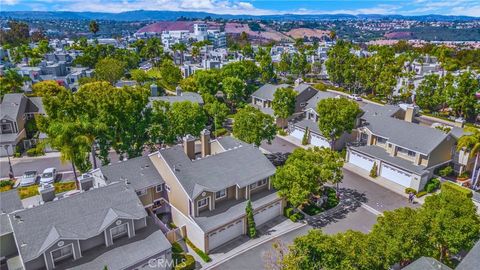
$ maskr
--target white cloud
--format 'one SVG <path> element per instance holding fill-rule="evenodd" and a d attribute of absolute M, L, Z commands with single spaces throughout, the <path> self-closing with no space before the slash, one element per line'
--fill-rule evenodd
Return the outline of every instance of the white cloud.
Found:
<path fill-rule="evenodd" d="M 6 5 L 15 5 L 19 3 L 19 0 L 2 0 L 1 2 Z"/>

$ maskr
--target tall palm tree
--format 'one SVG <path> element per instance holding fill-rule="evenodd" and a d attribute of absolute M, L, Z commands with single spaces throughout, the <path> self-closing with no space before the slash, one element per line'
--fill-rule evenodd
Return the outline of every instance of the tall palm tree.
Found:
<path fill-rule="evenodd" d="M 457 146 L 457 150 L 461 150 L 465 149 L 470 152 L 470 157 L 475 157 L 475 161 L 474 168 L 472 174 L 472 186 L 475 187 L 478 181 L 479 176 L 478 169 L 477 164 L 478 166 L 478 161 L 480 154 L 480 131 L 476 128 L 471 127 L 467 127 L 465 130 L 466 134 L 461 137 L 458 141 Z"/>

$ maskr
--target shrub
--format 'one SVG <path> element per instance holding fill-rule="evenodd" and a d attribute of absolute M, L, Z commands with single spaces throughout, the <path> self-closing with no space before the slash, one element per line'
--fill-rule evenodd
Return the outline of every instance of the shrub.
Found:
<path fill-rule="evenodd" d="M 278 132 L 279 135 L 283 136 L 287 136 L 288 135 L 286 131 L 282 129 L 279 129 Z"/>
<path fill-rule="evenodd" d="M 31 157 L 40 156 L 45 154 L 43 150 L 43 149 L 40 148 L 40 147 L 37 147 L 29 149 L 26 151 L 27 155 L 27 156 Z"/>
<path fill-rule="evenodd" d="M 18 187 L 17 190 L 21 199 L 23 199 L 34 196 L 39 195 L 38 190 L 38 185 L 31 185 L 33 186 L 23 187 Z"/>
<path fill-rule="evenodd" d="M 183 248 L 181 246 L 178 242 L 174 242 L 173 244 L 172 242 L 172 253 L 181 253 L 183 252 Z"/>
<path fill-rule="evenodd" d="M 418 198 L 419 198 L 427 194 L 427 191 L 421 191 L 417 193 L 416 196 Z"/>
<path fill-rule="evenodd" d="M 440 186 L 440 180 L 437 178 L 431 178 L 427 183 L 425 187 L 425 191 L 428 193 L 431 193 L 437 190 Z"/>
<path fill-rule="evenodd" d="M 250 199 L 247 203 L 245 211 L 246 211 L 247 222 L 248 232 L 248 236 L 251 238 L 255 238 L 257 235 L 256 227 L 254 217 L 253 210 Z"/>
<path fill-rule="evenodd" d="M 294 209 L 291 207 L 285 207 L 284 210 L 284 216 L 288 218 L 290 218 L 290 216 L 294 214 Z"/>
<path fill-rule="evenodd" d="M 0 192 L 2 192 L 6 191 L 11 190 L 14 184 L 14 181 L 10 180 L 3 180 L 1 181 L 0 182 Z"/>
<path fill-rule="evenodd" d="M 378 175 L 378 167 L 375 161 L 374 163 L 370 171 L 370 172 L 369 176 L 373 178 L 376 178 Z"/>
<path fill-rule="evenodd" d="M 76 189 L 76 184 L 74 181 L 70 181 L 68 182 L 64 182 L 54 183 L 55 191 L 55 193 L 61 193 L 72 190 Z"/>
<path fill-rule="evenodd" d="M 328 196 L 326 205 L 325 206 L 326 210 L 330 209 L 338 205 L 339 201 L 339 200 L 337 197 L 336 191 L 332 188 L 328 187 L 326 189 L 327 196 Z"/>
<path fill-rule="evenodd" d="M 451 182 L 447 182 L 449 181 L 445 182 L 441 185 L 441 190 L 442 192 L 447 191 L 452 191 L 457 192 L 468 198 L 470 198 L 473 196 L 472 191 L 468 189 Z"/>
<path fill-rule="evenodd" d="M 193 256 L 188 254 L 180 254 L 182 255 L 177 258 L 179 258 L 176 263 L 177 263 L 174 269 L 177 270 L 191 270 L 195 269 L 195 260 Z"/>
<path fill-rule="evenodd" d="M 411 188 L 406 188 L 405 191 L 406 195 L 407 194 L 411 193 L 416 194 L 417 192 L 415 189 Z"/>
<path fill-rule="evenodd" d="M 304 219 L 304 215 L 302 213 L 298 212 L 296 213 L 295 213 L 289 217 L 291 221 L 296 222 L 296 221 Z"/>
<path fill-rule="evenodd" d="M 469 176 L 469 172 L 465 171 L 463 172 L 457 176 L 459 177 L 457 178 L 468 178 Z"/>
<path fill-rule="evenodd" d="M 307 145 L 308 143 L 309 130 L 308 127 L 307 127 L 303 136 L 302 141 L 302 145 Z"/>
<path fill-rule="evenodd" d="M 448 166 L 440 170 L 439 171 L 439 175 L 443 177 L 451 176 L 453 173 L 453 168 L 450 166 Z"/>
<path fill-rule="evenodd" d="M 204 252 L 197 247 L 187 238 L 184 239 L 188 246 L 189 246 L 201 257 L 203 261 L 208 262 L 212 261 L 211 260 L 211 258 Z"/>
<path fill-rule="evenodd" d="M 218 128 L 217 130 L 213 131 L 213 133 L 215 137 L 222 136 L 226 134 L 227 134 L 227 130 L 224 128 Z"/>

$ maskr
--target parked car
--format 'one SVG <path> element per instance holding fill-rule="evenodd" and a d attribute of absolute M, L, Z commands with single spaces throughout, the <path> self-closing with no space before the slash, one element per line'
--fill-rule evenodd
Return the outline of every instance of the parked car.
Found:
<path fill-rule="evenodd" d="M 40 183 L 43 184 L 49 184 L 54 183 L 57 175 L 57 172 L 55 168 L 48 168 L 44 170 L 41 176 Z"/>
<path fill-rule="evenodd" d="M 357 94 L 352 94 L 348 96 L 350 99 L 357 101 L 362 101 L 362 98 Z"/>
<path fill-rule="evenodd" d="M 23 187 L 32 185 L 36 183 L 38 175 L 37 176 L 37 171 L 26 171 L 22 176 L 20 180 L 19 186 Z"/>

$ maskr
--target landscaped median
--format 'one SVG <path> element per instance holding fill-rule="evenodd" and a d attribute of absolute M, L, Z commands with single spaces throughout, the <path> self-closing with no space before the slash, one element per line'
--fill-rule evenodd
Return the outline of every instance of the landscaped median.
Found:
<path fill-rule="evenodd" d="M 18 187 L 17 190 L 21 199 L 23 199 L 34 196 L 39 195 L 38 189 L 39 185 L 35 184 L 30 186 L 24 187 Z M 67 181 L 65 182 L 61 182 L 55 183 L 53 184 L 55 188 L 55 193 L 57 194 L 65 192 L 76 189 L 76 183 L 73 181 Z M 10 180 L 2 180 L 4 181 L 0 181 L 0 192 L 8 191 L 9 190 L 13 189 L 13 186 L 14 182 Z"/>

